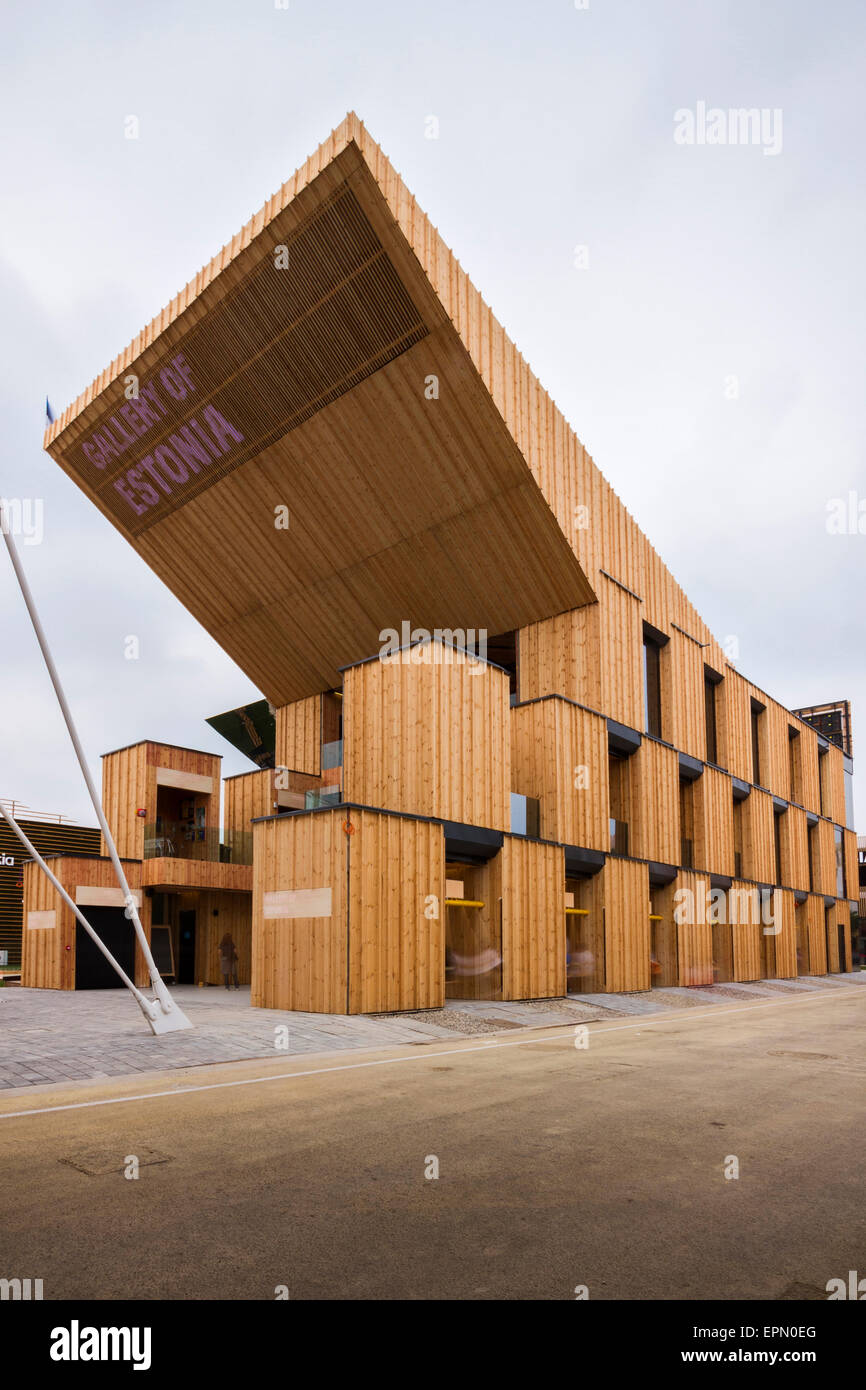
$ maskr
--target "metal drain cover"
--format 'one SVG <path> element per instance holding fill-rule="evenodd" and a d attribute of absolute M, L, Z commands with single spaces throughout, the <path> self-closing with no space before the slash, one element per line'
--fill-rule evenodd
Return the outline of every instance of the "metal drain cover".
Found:
<path fill-rule="evenodd" d="M 124 1154 L 117 1145 L 88 1149 L 60 1158 L 59 1161 L 87 1175 L 100 1175 L 125 1171 L 129 1158 L 136 1157 L 139 1167 L 170 1162 L 172 1157 L 148 1148 L 141 1148 L 134 1154 Z"/>

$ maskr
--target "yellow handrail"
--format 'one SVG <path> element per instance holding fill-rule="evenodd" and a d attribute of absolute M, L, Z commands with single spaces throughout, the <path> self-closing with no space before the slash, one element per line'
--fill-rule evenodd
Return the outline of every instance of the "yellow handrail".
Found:
<path fill-rule="evenodd" d="M 485 902 L 478 900 L 471 900 L 456 898 L 445 898 L 446 905 L 453 906 L 453 905 L 471 907 L 485 907 Z"/>

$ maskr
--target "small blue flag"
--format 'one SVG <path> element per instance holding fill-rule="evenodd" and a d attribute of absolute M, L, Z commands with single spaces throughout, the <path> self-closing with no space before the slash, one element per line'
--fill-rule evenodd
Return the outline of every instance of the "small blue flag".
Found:
<path fill-rule="evenodd" d="M 54 419 L 53 413 L 51 409 L 49 400 L 46 395 L 45 409 L 46 423 L 46 427 L 52 423 L 53 423 Z"/>

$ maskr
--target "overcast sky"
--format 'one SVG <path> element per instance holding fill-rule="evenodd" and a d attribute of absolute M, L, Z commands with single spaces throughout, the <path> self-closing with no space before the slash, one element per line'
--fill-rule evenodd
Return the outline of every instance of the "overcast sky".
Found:
<path fill-rule="evenodd" d="M 20 549 L 95 772 L 102 752 L 147 737 L 222 753 L 224 776 L 252 767 L 204 724 L 205 717 L 257 697 L 258 692 L 42 450 L 45 394 L 57 415 L 266 200 L 351 108 L 363 119 L 716 635 L 738 639 L 740 671 L 790 707 L 847 697 L 853 699 L 858 818 L 866 823 L 866 688 L 866 534 L 828 534 L 828 501 L 856 493 L 866 512 L 864 295 L 866 231 L 863 142 L 866 119 L 866 13 L 859 0 L 618 0 L 458 1 L 296 0 L 173 0 L 134 6 L 49 1 L 6 11 L 0 91 L 4 153 L 0 192 L 2 335 L 0 496 L 43 499 L 44 543 Z M 92 813 L 5 553 L 0 554 L 0 795 L 93 824 Z M 677 143 L 674 133 L 698 108 L 766 108 L 770 122 L 758 143 Z M 127 635 L 140 637 L 141 660 L 123 659 Z M 140 139 L 124 138 L 127 116 L 139 118 Z"/>

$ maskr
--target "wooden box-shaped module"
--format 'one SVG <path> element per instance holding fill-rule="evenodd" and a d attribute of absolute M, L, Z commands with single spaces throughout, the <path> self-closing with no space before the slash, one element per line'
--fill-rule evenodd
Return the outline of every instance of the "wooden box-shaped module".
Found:
<path fill-rule="evenodd" d="M 273 817 L 255 823 L 252 1003 L 261 1007 L 327 1013 L 360 1013 L 440 1007 L 444 999 L 444 839 L 441 825 L 431 821 L 343 806 L 338 809 Z"/>

